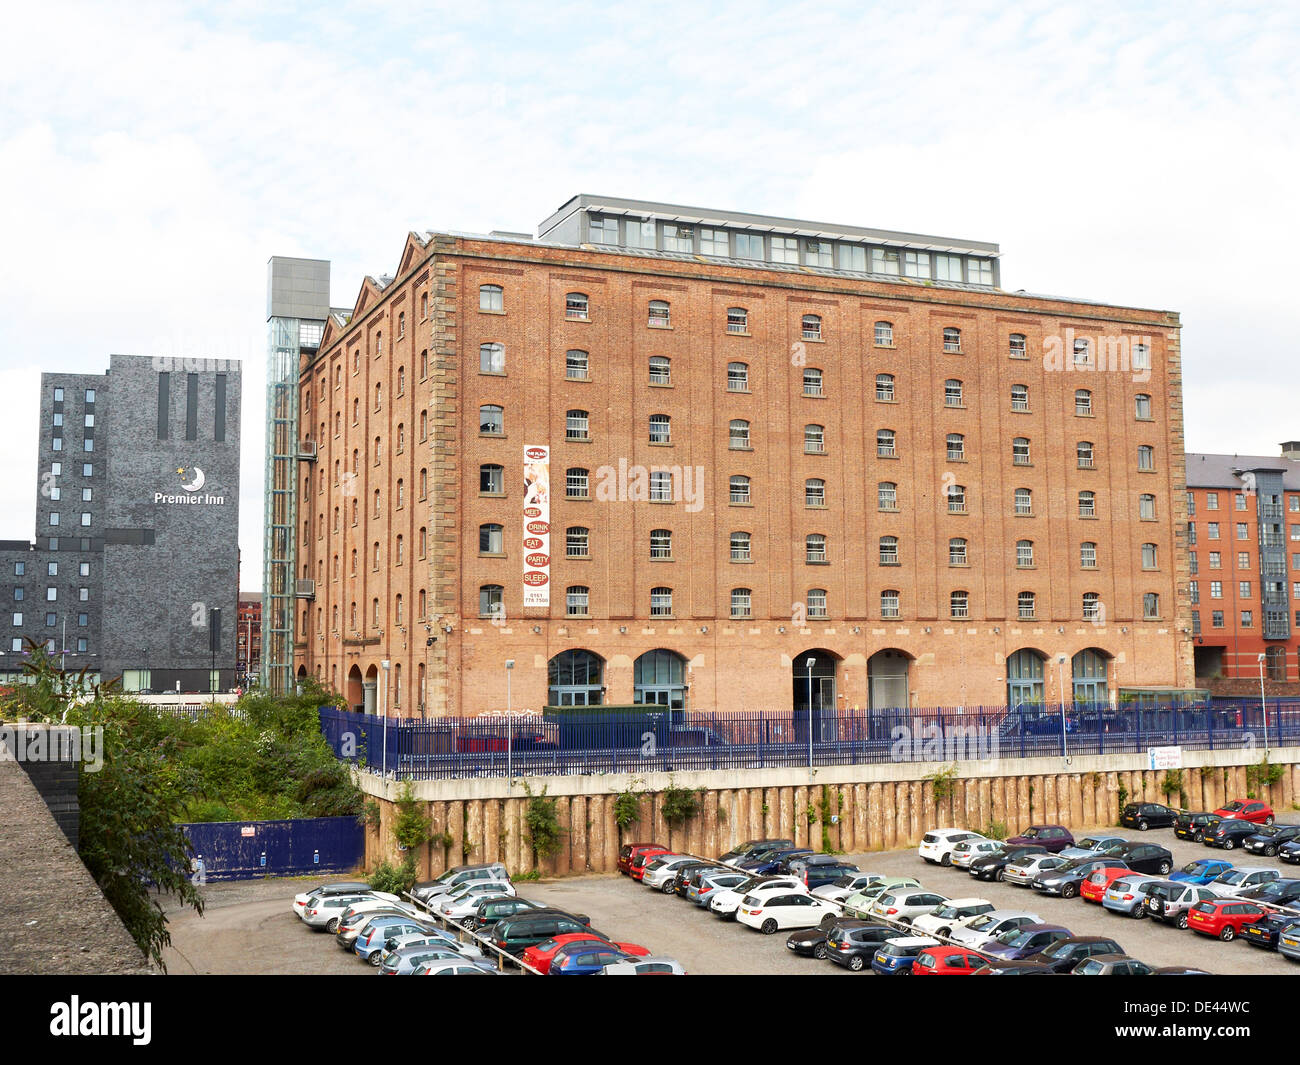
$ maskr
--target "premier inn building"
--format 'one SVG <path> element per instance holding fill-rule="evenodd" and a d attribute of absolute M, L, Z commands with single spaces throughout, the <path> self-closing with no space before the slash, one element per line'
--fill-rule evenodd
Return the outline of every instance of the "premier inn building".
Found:
<path fill-rule="evenodd" d="M 86 668 L 95 679 L 121 678 L 125 690 L 206 692 L 235 686 L 235 624 L 238 587 L 238 514 L 241 377 L 238 363 L 221 360 L 151 358 L 113 355 L 106 375 L 43 374 L 41 383 L 35 540 L 0 543 L 0 588 L 5 608 L 0 617 L 0 661 L 6 679 L 19 680 L 28 640 L 41 643 L 70 669 Z"/>
<path fill-rule="evenodd" d="M 365 278 L 352 310 L 307 313 L 325 327 L 298 351 L 294 671 L 334 685 L 353 704 L 397 715 L 479 714 L 544 706 L 649 703 L 716 711 L 956 706 L 1120 699 L 1127 688 L 1179 689 L 1192 683 L 1178 315 L 1174 313 L 1003 290 L 996 244 L 583 194 L 565 203 L 532 234 L 409 233 L 392 277 Z"/>

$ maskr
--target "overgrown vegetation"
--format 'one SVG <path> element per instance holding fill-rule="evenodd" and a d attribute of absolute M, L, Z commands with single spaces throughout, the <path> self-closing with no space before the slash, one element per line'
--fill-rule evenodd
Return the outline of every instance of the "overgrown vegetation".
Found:
<path fill-rule="evenodd" d="M 1119 783 L 1117 791 L 1118 807 L 1116 814 L 1116 824 L 1120 825 L 1120 818 L 1124 807 L 1127 803 L 1129 795 L 1128 789 L 1123 783 Z"/>
<path fill-rule="evenodd" d="M 692 790 L 675 786 L 670 775 L 669 784 L 661 793 L 661 813 L 666 823 L 671 826 L 682 823 L 692 818 L 697 814 L 699 801 L 697 792 Z"/>
<path fill-rule="evenodd" d="M 1248 797 L 1252 799 L 1259 798 L 1261 792 L 1275 784 L 1280 780 L 1284 772 L 1284 766 L 1271 764 L 1266 754 L 1259 764 L 1247 766 L 1245 772 L 1248 789 Z"/>
<path fill-rule="evenodd" d="M 427 814 L 423 811 L 421 802 L 414 797 L 412 784 L 408 780 L 403 786 L 395 803 L 396 813 L 393 823 L 393 836 L 404 856 L 401 862 L 395 865 L 386 860 L 380 862 L 367 878 L 367 882 L 377 890 L 399 895 L 411 890 L 417 880 L 417 853 L 420 847 L 434 838 Z"/>
<path fill-rule="evenodd" d="M 997 821 L 993 821 L 986 826 L 982 833 L 986 838 L 994 840 L 1003 840 L 1007 838 L 1008 828 L 1005 822 Z"/>
<path fill-rule="evenodd" d="M 547 786 L 544 786 L 540 794 L 535 794 L 526 779 L 524 785 L 525 791 L 529 798 L 525 814 L 525 822 L 534 858 L 555 856 L 562 847 L 562 830 L 560 826 L 556 806 L 557 799 L 547 797 Z"/>
<path fill-rule="evenodd" d="M 639 780 L 633 780 L 625 790 L 617 795 L 613 804 L 613 814 L 620 831 L 626 830 L 629 826 L 640 821 L 641 813 L 641 795 L 636 792 Z"/>
<path fill-rule="evenodd" d="M 1166 771 L 1160 785 L 1161 790 L 1165 796 L 1166 804 L 1170 802 L 1173 795 L 1178 794 L 1180 808 L 1186 808 L 1186 799 L 1184 789 L 1184 778 L 1182 769 L 1172 769 Z"/>
<path fill-rule="evenodd" d="M 955 795 L 956 791 L 958 775 L 957 765 L 953 765 L 938 770 L 924 778 L 931 782 L 932 795 L 936 810 Z"/>

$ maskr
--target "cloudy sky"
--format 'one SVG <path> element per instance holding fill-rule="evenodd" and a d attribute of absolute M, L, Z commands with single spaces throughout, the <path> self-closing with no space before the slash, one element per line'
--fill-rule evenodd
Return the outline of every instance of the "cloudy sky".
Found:
<path fill-rule="evenodd" d="M 259 589 L 266 259 L 275 254 L 332 259 L 334 304 L 351 304 L 364 273 L 393 272 L 408 229 L 529 230 L 575 192 L 588 192 L 997 241 L 1003 250 L 1003 287 L 1181 311 L 1189 449 L 1268 454 L 1300 432 L 1289 342 L 1295 298 L 1286 272 L 1300 242 L 1293 190 L 1300 163 L 1300 6 L 1275 4 L 839 3 L 468 4 L 464 3 L 303 5 L 248 0 L 215 4 L 10 4 L 0 74 L 0 491 L 0 539 L 33 535 L 39 371 L 103 372 L 110 353 L 244 359 L 243 588 Z"/>

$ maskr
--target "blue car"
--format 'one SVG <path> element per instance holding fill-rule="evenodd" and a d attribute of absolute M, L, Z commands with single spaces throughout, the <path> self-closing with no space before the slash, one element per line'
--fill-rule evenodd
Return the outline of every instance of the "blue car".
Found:
<path fill-rule="evenodd" d="M 1206 885 L 1217 879 L 1220 875 L 1232 868 L 1232 863 L 1216 859 L 1198 859 L 1189 863 L 1168 878 L 1173 881 L 1189 883 L 1195 885 Z"/>
<path fill-rule="evenodd" d="M 765 875 L 783 872 L 785 863 L 789 860 L 800 855 L 815 853 L 807 848 L 781 848 L 758 853 L 752 858 L 738 864 L 740 868 L 748 870 L 758 875 Z"/>
<path fill-rule="evenodd" d="M 555 952 L 549 970 L 549 975 L 598 975 L 606 965 L 637 959 L 621 950 L 611 943 L 599 943 L 588 941 L 569 945 Z"/>
<path fill-rule="evenodd" d="M 940 945 L 939 941 L 929 937 L 911 936 L 902 936 L 884 941 L 873 953 L 871 966 L 873 971 L 882 975 L 909 975 L 918 954 L 925 949 Z"/>
<path fill-rule="evenodd" d="M 415 933 L 431 933 L 434 929 L 434 925 L 417 921 L 409 917 L 392 917 L 374 920 L 355 940 L 353 946 L 354 953 L 363 960 L 377 967 L 381 964 L 387 942 L 390 938 Z"/>

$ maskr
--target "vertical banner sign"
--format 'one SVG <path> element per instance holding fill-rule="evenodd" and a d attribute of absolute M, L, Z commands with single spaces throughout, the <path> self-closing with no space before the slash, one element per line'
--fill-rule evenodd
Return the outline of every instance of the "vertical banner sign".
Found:
<path fill-rule="evenodd" d="M 524 480 L 525 488 L 523 518 L 523 607 L 550 607 L 549 578 L 551 541 L 550 512 L 549 447 L 526 446 L 524 450 Z"/>

